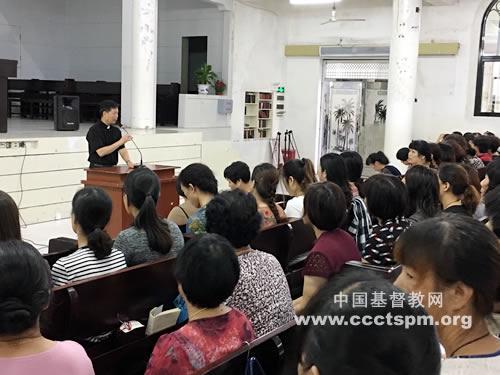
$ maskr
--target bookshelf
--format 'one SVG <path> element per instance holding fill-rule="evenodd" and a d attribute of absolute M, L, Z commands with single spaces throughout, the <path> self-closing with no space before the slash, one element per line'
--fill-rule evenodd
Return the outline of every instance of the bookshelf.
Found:
<path fill-rule="evenodd" d="M 270 139 L 272 136 L 274 101 L 272 91 L 253 91 L 245 93 L 245 107 L 244 130 L 244 139 Z"/>

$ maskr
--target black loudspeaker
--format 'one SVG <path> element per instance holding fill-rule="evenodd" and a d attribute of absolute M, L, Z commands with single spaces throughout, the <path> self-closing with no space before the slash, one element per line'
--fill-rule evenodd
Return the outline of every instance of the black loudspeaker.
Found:
<path fill-rule="evenodd" d="M 60 131 L 73 131 L 79 129 L 80 117 L 80 100 L 78 96 L 73 96 L 56 95 L 54 98 L 54 126 L 55 130 Z"/>

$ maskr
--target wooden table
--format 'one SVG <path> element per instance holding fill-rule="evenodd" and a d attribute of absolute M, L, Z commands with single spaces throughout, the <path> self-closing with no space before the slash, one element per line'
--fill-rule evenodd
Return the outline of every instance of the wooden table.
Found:
<path fill-rule="evenodd" d="M 87 179 L 81 182 L 85 187 L 90 186 L 103 188 L 110 196 L 113 203 L 113 209 L 110 221 L 106 229 L 108 233 L 112 238 L 116 238 L 119 232 L 131 226 L 133 218 L 127 212 L 123 203 L 123 188 L 126 177 L 132 170 L 125 166 L 114 166 L 116 167 L 94 168 L 89 168 L 85 169 L 87 173 Z M 179 197 L 176 190 L 176 184 L 175 169 L 179 167 L 156 165 L 147 165 L 146 167 L 152 170 L 160 178 L 160 195 L 157 206 L 157 211 L 160 217 L 167 217 L 173 207 L 179 205 Z"/>

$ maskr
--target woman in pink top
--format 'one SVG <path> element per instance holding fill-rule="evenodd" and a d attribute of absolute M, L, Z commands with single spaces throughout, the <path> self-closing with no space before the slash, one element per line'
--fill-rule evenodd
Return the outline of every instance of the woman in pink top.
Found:
<path fill-rule="evenodd" d="M 41 334 L 39 324 L 39 318 L 42 311 L 48 306 L 51 287 L 50 283 L 51 277 L 50 270 L 46 262 L 37 250 L 27 243 L 17 240 L 15 241 L 0 242 L 0 374 L 5 375 L 68 375 L 93 375 L 94 371 L 90 360 L 83 349 L 79 344 L 70 341 L 56 342 L 44 338 Z"/>

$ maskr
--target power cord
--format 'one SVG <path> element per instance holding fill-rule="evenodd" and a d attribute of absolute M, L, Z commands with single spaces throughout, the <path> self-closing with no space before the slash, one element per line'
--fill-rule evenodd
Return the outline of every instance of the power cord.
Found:
<path fill-rule="evenodd" d="M 28 144 L 24 143 L 24 153 L 23 157 L 20 171 L 19 176 L 20 192 L 20 196 L 19 201 L 17 204 L 17 208 L 18 206 L 20 220 L 22 221 L 22 228 L 25 229 L 27 228 L 27 224 L 22 215 L 20 209 L 24 196 L 23 179 L 23 175 L 24 167 L 27 155 L 27 145 Z"/>

